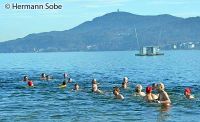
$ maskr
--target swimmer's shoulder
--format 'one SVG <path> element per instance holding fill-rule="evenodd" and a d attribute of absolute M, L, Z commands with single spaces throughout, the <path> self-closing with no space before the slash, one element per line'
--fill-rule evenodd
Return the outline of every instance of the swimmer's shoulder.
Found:
<path fill-rule="evenodd" d="M 67 85 L 59 85 L 59 88 L 66 88 Z"/>
<path fill-rule="evenodd" d="M 120 95 L 120 99 L 124 99 L 124 96 L 122 94 L 118 94 Z"/>
<path fill-rule="evenodd" d="M 143 92 L 141 92 L 141 96 L 145 97 L 147 95 Z"/>

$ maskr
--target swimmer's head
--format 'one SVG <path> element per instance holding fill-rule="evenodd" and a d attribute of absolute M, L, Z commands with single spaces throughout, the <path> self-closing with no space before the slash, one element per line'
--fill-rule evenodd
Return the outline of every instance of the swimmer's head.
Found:
<path fill-rule="evenodd" d="M 50 78 L 50 76 L 48 75 L 46 75 L 46 79 L 49 80 Z"/>
<path fill-rule="evenodd" d="M 113 90 L 113 94 L 116 95 L 120 94 L 115 90 Z"/>
<path fill-rule="evenodd" d="M 152 90 L 153 90 L 157 89 L 157 85 L 158 84 L 154 83 L 152 85 Z"/>
<path fill-rule="evenodd" d="M 41 75 L 42 78 L 45 78 L 46 76 L 45 72 L 44 74 L 43 72 Z"/>
<path fill-rule="evenodd" d="M 62 85 L 66 85 L 66 81 L 64 80 L 62 84 Z"/>
<path fill-rule="evenodd" d="M 78 90 L 79 89 L 79 85 L 76 83 L 74 86 L 74 90 Z"/>
<path fill-rule="evenodd" d="M 123 82 L 128 83 L 128 77 L 124 77 L 123 80 Z"/>
<path fill-rule="evenodd" d="M 28 86 L 33 86 L 33 82 L 31 80 L 29 81 L 28 82 Z"/>
<path fill-rule="evenodd" d="M 148 94 L 152 92 L 152 87 L 151 86 L 147 86 L 146 89 L 146 93 Z"/>
<path fill-rule="evenodd" d="M 191 93 L 191 89 L 189 88 L 185 88 L 184 94 L 186 95 L 190 95 Z"/>
<path fill-rule="evenodd" d="M 159 83 L 157 86 L 159 91 L 160 90 L 161 91 L 165 89 L 165 87 L 163 83 Z"/>
<path fill-rule="evenodd" d="M 117 92 L 121 92 L 120 91 L 119 87 L 115 87 L 114 90 L 116 90 Z"/>
<path fill-rule="evenodd" d="M 23 81 L 28 81 L 28 76 L 24 76 Z"/>
<path fill-rule="evenodd" d="M 137 92 L 143 91 L 142 90 L 142 85 L 138 84 L 137 83 L 135 90 Z"/>
<path fill-rule="evenodd" d="M 93 79 L 92 82 L 92 84 L 97 84 L 97 80 L 95 79 Z"/>
<path fill-rule="evenodd" d="M 69 76 L 67 75 L 69 74 L 65 73 L 63 74 L 64 78 L 67 78 Z"/>
<path fill-rule="evenodd" d="M 118 95 L 120 93 L 120 89 L 118 87 L 114 87 L 113 89 L 113 93 L 114 95 Z"/>
<path fill-rule="evenodd" d="M 72 78 L 68 78 L 68 82 L 72 82 Z"/>

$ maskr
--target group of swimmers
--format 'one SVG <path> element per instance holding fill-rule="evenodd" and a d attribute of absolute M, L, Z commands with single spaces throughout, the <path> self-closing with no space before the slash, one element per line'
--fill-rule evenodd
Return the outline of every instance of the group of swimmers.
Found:
<path fill-rule="evenodd" d="M 159 103 L 165 106 L 170 106 L 171 102 L 171 101 L 168 94 L 165 90 L 165 88 L 164 84 L 160 82 L 161 83 L 154 83 L 150 86 L 147 86 L 146 89 L 146 93 L 144 92 L 142 92 L 142 86 L 141 84 L 137 84 L 135 88 L 134 95 L 135 96 L 140 96 L 144 98 L 147 102 L 152 102 Z M 123 80 L 121 87 L 116 87 L 118 86 L 113 87 L 113 93 L 115 98 L 118 99 L 124 99 L 124 97 L 120 92 L 120 88 L 123 89 L 128 89 L 128 77 L 124 77 Z M 66 88 L 67 84 L 72 82 L 72 80 L 67 73 L 65 73 L 63 74 L 64 80 L 62 83 L 63 84 L 59 84 L 59 88 Z M 98 88 L 98 84 L 96 79 L 93 79 L 91 85 L 92 83 L 91 90 L 92 88 L 92 92 L 100 94 L 105 93 Z M 193 99 L 194 97 L 191 93 L 191 89 L 189 88 L 185 88 L 184 93 L 185 97 L 188 99 Z M 34 85 L 32 80 L 29 80 L 28 76 L 24 76 L 23 81 L 27 82 L 27 83 L 29 87 L 33 87 Z M 49 76 L 43 73 L 42 72 L 40 79 L 43 80 L 49 80 L 53 78 Z M 79 91 L 79 85 L 76 83 L 74 86 L 73 90 Z M 69 80 L 66 80 L 67 79 Z"/>
<path fill-rule="evenodd" d="M 168 94 L 165 90 L 165 88 L 164 84 L 160 82 L 161 83 L 154 83 L 150 86 L 147 86 L 146 89 L 146 93 L 144 92 L 142 92 L 142 85 L 138 84 L 137 84 L 135 88 L 135 92 L 134 94 L 135 96 L 139 96 L 144 97 L 144 99 L 148 102 L 153 102 L 160 103 L 164 105 L 170 105 L 171 101 Z M 113 94 L 114 94 L 116 98 L 120 99 L 124 99 L 123 95 L 120 94 L 120 90 L 119 87 L 114 87 Z M 185 88 L 184 93 L 185 97 L 188 99 L 193 99 L 194 97 L 191 93 L 191 89 L 189 88 Z M 128 78 L 126 77 L 124 77 L 121 88 L 126 89 L 128 88 Z M 151 92 L 156 92 L 154 93 Z"/>
<path fill-rule="evenodd" d="M 66 88 L 67 84 L 67 83 L 71 83 L 72 82 L 72 78 L 69 77 L 67 73 L 65 73 L 63 74 L 64 80 L 62 83 L 63 84 L 59 84 L 59 88 Z M 28 87 L 34 87 L 34 85 L 33 81 L 29 79 L 27 75 L 26 74 L 23 78 L 23 81 L 26 82 L 27 82 Z M 45 74 L 46 73 L 42 73 L 40 78 L 41 80 L 45 80 L 48 81 L 53 79 L 54 78 L 50 76 Z M 79 85 L 77 83 L 74 85 L 74 89 L 72 90 L 79 90 Z M 69 81 L 66 80 L 67 78 L 68 80 Z"/>
<path fill-rule="evenodd" d="M 135 88 L 135 92 L 134 94 L 135 96 L 139 96 L 144 97 L 144 99 L 148 102 L 152 102 L 161 103 L 162 105 L 169 106 L 171 102 L 171 101 L 166 91 L 165 90 L 164 84 L 162 83 L 157 83 L 159 84 L 154 84 L 151 86 L 147 86 L 146 89 L 146 93 L 142 92 L 142 85 L 138 84 L 137 84 Z M 113 93 L 117 99 L 124 99 L 123 95 L 119 93 L 121 92 L 120 91 L 119 87 L 114 87 Z M 128 79 L 126 76 L 123 80 L 122 84 L 122 88 L 126 89 L 127 87 L 128 89 Z M 158 94 L 153 94 L 152 91 L 156 89 Z"/>

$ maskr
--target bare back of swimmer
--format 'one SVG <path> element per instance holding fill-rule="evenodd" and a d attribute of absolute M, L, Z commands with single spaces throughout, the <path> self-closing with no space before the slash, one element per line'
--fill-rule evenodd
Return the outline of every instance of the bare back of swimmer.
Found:
<path fill-rule="evenodd" d="M 158 103 L 160 103 L 165 106 L 170 106 L 171 102 L 171 101 L 167 93 L 164 89 L 165 88 L 163 83 L 159 83 L 158 86 L 158 90 L 159 94 L 158 99 Z"/>

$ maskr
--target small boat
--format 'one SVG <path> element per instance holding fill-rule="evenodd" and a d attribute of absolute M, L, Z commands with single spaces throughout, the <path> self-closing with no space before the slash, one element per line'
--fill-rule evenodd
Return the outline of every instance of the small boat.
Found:
<path fill-rule="evenodd" d="M 164 55 L 164 53 L 160 53 L 160 49 L 159 46 L 143 46 L 145 47 L 141 47 L 139 53 L 137 54 L 134 55 L 136 56 L 155 56 Z"/>

